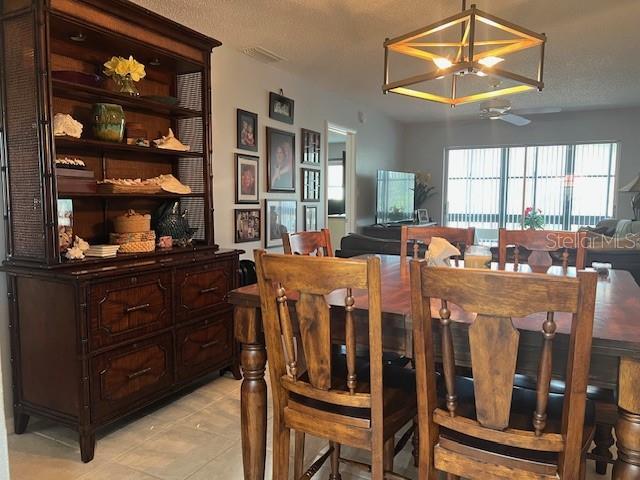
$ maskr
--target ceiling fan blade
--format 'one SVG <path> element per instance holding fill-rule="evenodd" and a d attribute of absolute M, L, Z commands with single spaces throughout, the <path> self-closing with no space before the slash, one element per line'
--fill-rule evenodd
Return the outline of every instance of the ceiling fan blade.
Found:
<path fill-rule="evenodd" d="M 508 114 L 501 115 L 499 119 L 508 123 L 518 126 L 523 126 L 527 125 L 531 123 L 531 120 L 528 119 L 517 115 L 506 113 Z"/>
<path fill-rule="evenodd" d="M 545 114 L 558 113 L 562 111 L 562 108 L 558 107 L 535 107 L 533 108 L 528 108 L 513 110 L 512 113 L 520 115 L 526 115 Z"/>

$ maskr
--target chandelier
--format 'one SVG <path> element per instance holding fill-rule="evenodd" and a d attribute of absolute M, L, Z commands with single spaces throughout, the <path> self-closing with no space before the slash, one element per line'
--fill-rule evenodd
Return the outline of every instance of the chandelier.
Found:
<path fill-rule="evenodd" d="M 546 40 L 545 34 L 537 33 L 477 9 L 475 4 L 466 9 L 466 0 L 462 1 L 462 12 L 423 28 L 391 39 L 386 39 L 384 43 L 384 77 L 383 94 L 390 92 L 421 99 L 454 106 L 532 90 L 543 91 L 544 52 Z M 424 74 L 424 62 L 419 63 L 420 73 L 390 82 L 390 52 L 401 54 L 405 59 L 409 57 L 426 61 L 428 71 Z M 525 66 L 536 68 L 537 72 L 533 78 L 501 68 L 508 56 L 536 47 L 540 49 L 534 60 L 535 64 L 529 59 L 524 62 Z M 523 60 L 514 59 L 523 68 Z"/>

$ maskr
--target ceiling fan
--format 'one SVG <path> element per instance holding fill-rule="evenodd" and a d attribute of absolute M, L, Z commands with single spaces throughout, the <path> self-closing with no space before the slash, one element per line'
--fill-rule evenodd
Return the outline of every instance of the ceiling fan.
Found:
<path fill-rule="evenodd" d="M 530 124 L 531 120 L 521 115 L 547 114 L 550 113 L 557 113 L 561 111 L 561 108 L 553 107 L 542 107 L 516 110 L 512 110 L 512 106 L 510 101 L 506 99 L 493 99 L 480 104 L 480 115 L 482 119 L 501 120 L 517 126 L 524 126 Z"/>

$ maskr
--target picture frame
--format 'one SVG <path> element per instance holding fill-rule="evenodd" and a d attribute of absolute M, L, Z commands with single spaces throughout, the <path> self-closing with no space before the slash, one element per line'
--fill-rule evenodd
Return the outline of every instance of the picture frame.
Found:
<path fill-rule="evenodd" d="M 241 109 L 237 109 L 237 149 L 258 152 L 258 114 Z"/>
<path fill-rule="evenodd" d="M 259 157 L 245 154 L 235 154 L 235 200 L 237 204 L 259 204 Z"/>
<path fill-rule="evenodd" d="M 294 200 L 279 200 L 267 199 L 265 202 L 265 244 L 266 248 L 282 246 L 282 233 L 292 233 L 296 232 L 297 226 L 297 202 Z"/>
<path fill-rule="evenodd" d="M 235 243 L 259 242 L 261 239 L 261 208 L 255 208 L 253 209 L 234 209 L 234 216 Z"/>
<path fill-rule="evenodd" d="M 73 199 L 57 199 L 58 231 L 59 251 L 62 253 L 72 246 L 74 237 L 73 230 Z"/>
<path fill-rule="evenodd" d="M 267 126 L 267 191 L 272 192 L 280 192 L 295 193 L 295 133 L 281 130 Z"/>
<path fill-rule="evenodd" d="M 301 200 L 304 202 L 319 202 L 321 193 L 320 184 L 320 169 L 301 168 Z"/>
<path fill-rule="evenodd" d="M 317 210 L 318 210 L 316 206 L 308 206 L 304 205 L 304 231 L 318 231 L 317 218 Z"/>
<path fill-rule="evenodd" d="M 321 159 L 320 160 L 321 142 L 321 134 L 315 131 L 302 128 L 301 131 L 302 153 L 302 163 L 305 164 L 320 165 Z"/>
<path fill-rule="evenodd" d="M 294 124 L 294 110 L 295 104 L 294 100 L 286 97 L 281 94 L 273 92 L 270 92 L 269 97 L 269 117 L 275 120 L 289 124 Z"/>
<path fill-rule="evenodd" d="M 429 213 L 427 209 L 417 209 L 416 212 L 417 220 L 418 224 L 422 224 L 427 223 L 430 221 Z"/>

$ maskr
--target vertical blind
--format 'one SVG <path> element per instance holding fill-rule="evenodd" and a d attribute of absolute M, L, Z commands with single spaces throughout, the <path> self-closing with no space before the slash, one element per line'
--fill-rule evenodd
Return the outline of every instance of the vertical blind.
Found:
<path fill-rule="evenodd" d="M 446 225 L 459 227 L 474 226 L 481 231 L 486 230 L 485 240 L 497 238 L 497 228 L 518 229 L 522 224 L 524 210 L 528 207 L 542 210 L 546 229 L 563 230 L 576 230 L 582 226 L 593 226 L 599 221 L 613 215 L 613 210 L 617 148 L 617 143 L 598 143 L 566 145 L 451 149 L 447 151 L 447 180 L 445 212 Z"/>

